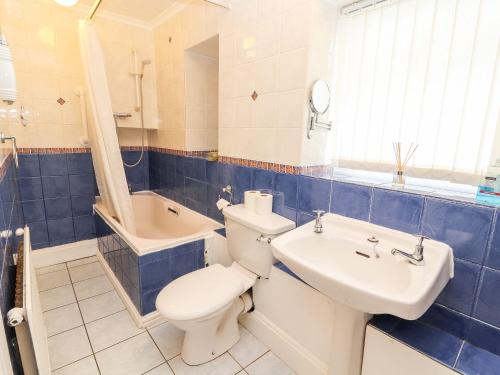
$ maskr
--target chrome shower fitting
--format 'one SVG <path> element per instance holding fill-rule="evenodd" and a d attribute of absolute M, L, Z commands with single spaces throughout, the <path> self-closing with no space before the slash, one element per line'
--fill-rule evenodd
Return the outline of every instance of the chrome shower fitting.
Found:
<path fill-rule="evenodd" d="M 20 167 L 19 166 L 18 159 L 17 148 L 16 137 L 14 136 L 6 136 L 3 132 L 1 133 L 0 134 L 0 143 L 4 143 L 8 140 L 10 140 L 12 143 L 12 152 L 16 168 Z"/>

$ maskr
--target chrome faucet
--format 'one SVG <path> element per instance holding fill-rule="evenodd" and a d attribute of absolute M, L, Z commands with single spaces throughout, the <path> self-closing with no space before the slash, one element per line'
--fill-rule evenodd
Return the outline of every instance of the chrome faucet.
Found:
<path fill-rule="evenodd" d="M 321 210 L 315 210 L 312 212 L 316 213 L 316 216 L 314 230 L 315 233 L 322 233 L 323 231 L 323 227 L 321 219 L 322 217 L 325 213 L 325 211 Z"/>
<path fill-rule="evenodd" d="M 392 249 L 391 252 L 392 255 L 400 255 L 407 258 L 410 263 L 420 266 L 425 264 L 424 261 L 424 257 L 423 253 L 424 249 L 423 242 L 426 238 L 427 240 L 429 238 L 424 236 L 420 235 L 415 236 L 418 238 L 418 243 L 415 247 L 414 252 L 412 253 L 405 252 L 395 248 Z"/>

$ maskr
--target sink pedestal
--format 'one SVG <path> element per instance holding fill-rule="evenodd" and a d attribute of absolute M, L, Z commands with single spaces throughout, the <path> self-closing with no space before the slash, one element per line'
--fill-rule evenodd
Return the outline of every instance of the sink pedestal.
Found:
<path fill-rule="evenodd" d="M 335 312 L 333 328 L 333 338 L 330 359 L 328 366 L 328 375 L 360 375 L 361 371 L 366 324 L 371 319 L 372 315 L 351 308 L 336 301 L 335 301 Z"/>

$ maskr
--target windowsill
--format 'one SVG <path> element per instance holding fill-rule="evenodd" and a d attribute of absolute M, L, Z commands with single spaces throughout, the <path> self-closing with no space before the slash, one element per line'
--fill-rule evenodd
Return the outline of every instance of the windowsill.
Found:
<path fill-rule="evenodd" d="M 392 184 L 392 174 L 388 173 L 359 170 L 343 168 L 335 168 L 331 179 L 335 181 L 358 184 L 368 186 L 430 196 L 454 200 L 462 202 L 483 205 L 493 207 L 497 206 L 490 203 L 479 201 L 476 198 L 477 186 L 450 182 L 450 181 L 426 179 L 407 176 L 405 186 L 399 187 Z"/>

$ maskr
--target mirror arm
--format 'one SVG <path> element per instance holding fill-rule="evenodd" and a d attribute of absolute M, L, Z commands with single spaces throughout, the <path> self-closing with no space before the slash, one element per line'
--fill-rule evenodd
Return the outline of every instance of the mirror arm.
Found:
<path fill-rule="evenodd" d="M 318 119 L 318 113 L 315 113 L 313 109 L 313 113 L 311 113 L 309 127 L 308 126 L 307 138 L 310 139 L 312 138 L 311 132 L 317 128 L 323 128 L 321 129 L 331 130 L 333 125 L 331 121 L 325 122 Z"/>

